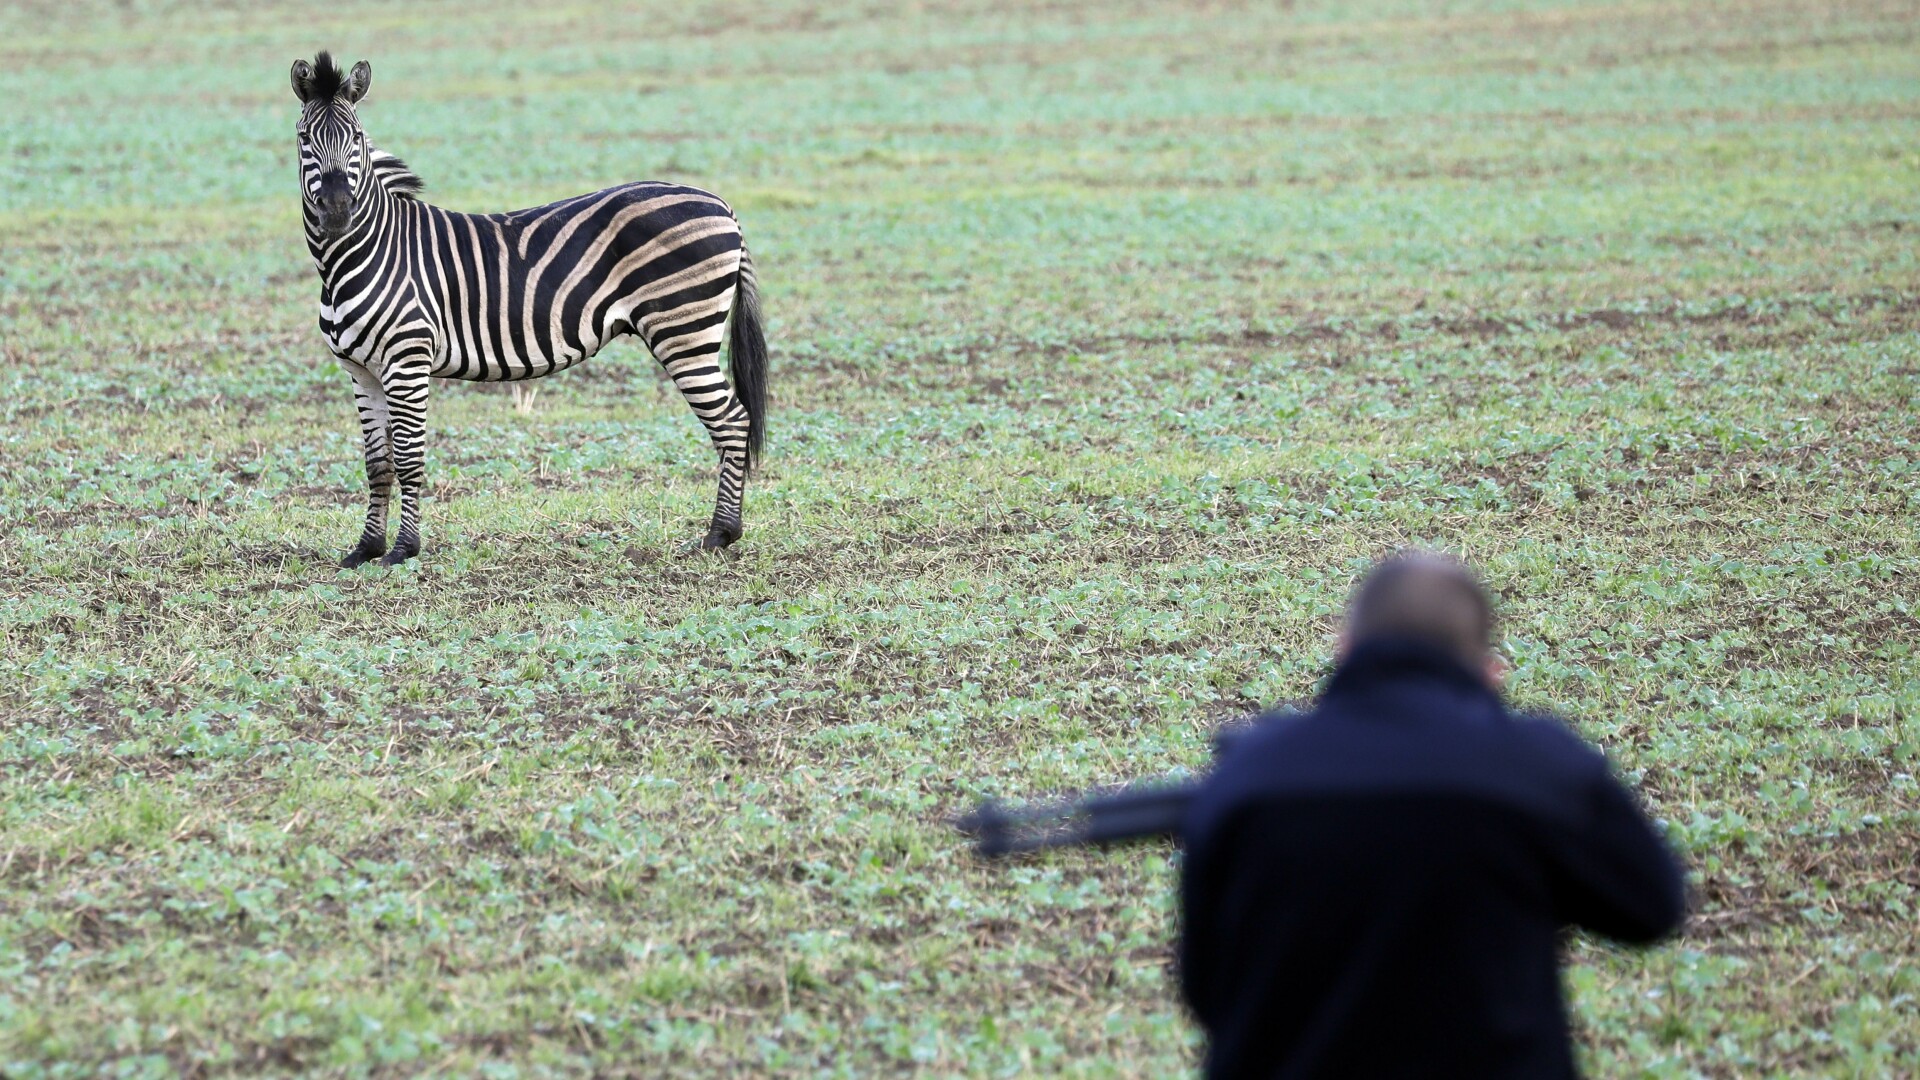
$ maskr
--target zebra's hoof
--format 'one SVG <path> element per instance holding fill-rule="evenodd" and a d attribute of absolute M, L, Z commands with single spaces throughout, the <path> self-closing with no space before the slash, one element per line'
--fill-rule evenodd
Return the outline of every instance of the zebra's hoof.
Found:
<path fill-rule="evenodd" d="M 354 569 L 382 556 L 386 550 L 384 546 L 376 548 L 366 545 L 356 547 L 345 555 L 340 562 L 341 569 Z"/>
<path fill-rule="evenodd" d="M 418 555 L 420 550 L 418 545 L 398 544 L 380 559 L 380 565 L 392 567 L 399 565 Z"/>
<path fill-rule="evenodd" d="M 728 559 L 737 557 L 737 553 L 729 548 L 730 544 L 738 538 L 738 534 L 730 536 L 724 532 L 716 529 L 711 531 L 698 542 L 689 544 L 684 550 L 687 555 L 708 555 Z"/>

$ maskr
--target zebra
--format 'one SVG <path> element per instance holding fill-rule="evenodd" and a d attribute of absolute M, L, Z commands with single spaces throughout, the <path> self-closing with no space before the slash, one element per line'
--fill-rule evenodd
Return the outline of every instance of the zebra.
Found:
<path fill-rule="evenodd" d="M 344 74 L 325 51 L 291 65 L 292 86 L 302 105 L 297 131 L 305 238 L 321 282 L 319 325 L 329 348 L 352 378 L 364 445 L 369 501 L 363 532 L 340 564 L 351 569 L 372 560 L 393 566 L 419 554 L 425 424 L 431 379 L 520 380 L 543 377 L 589 358 L 613 339 L 632 333 L 643 341 L 707 429 L 720 457 L 717 504 L 700 549 L 723 549 L 740 538 L 745 477 L 760 460 L 765 432 L 767 356 L 756 278 L 736 216 L 724 200 L 696 188 L 657 182 L 631 183 L 504 215 L 455 213 L 422 201 L 423 182 L 399 158 L 371 146 L 355 110 L 370 88 L 371 66 L 363 59 Z M 400 495 L 400 527 L 388 547 L 388 507 L 396 484 Z M 722 338 L 728 345 L 732 387 L 720 370 Z"/>

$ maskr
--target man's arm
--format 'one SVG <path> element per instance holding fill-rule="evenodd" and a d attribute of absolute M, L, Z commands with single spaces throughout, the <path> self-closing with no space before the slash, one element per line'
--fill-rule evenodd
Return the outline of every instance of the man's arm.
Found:
<path fill-rule="evenodd" d="M 1677 930 L 1685 919 L 1686 889 L 1682 867 L 1631 794 L 1606 768 L 1603 759 L 1588 786 L 1582 821 L 1560 846 L 1561 883 L 1557 891 L 1558 916 L 1563 922 L 1631 944 L 1649 944 Z"/>
<path fill-rule="evenodd" d="M 1188 1007 L 1202 1027 L 1210 1030 L 1213 1014 L 1211 1007 L 1208 929 L 1211 922 L 1206 913 L 1214 892 L 1208 879 L 1210 873 L 1212 838 L 1202 834 L 1189 834 L 1184 837 L 1180 882 L 1180 907 L 1176 959 L 1177 971 L 1182 995 Z"/>

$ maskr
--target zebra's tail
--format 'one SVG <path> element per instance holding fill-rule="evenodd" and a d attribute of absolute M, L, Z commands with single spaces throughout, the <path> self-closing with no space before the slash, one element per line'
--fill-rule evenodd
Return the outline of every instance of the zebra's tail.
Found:
<path fill-rule="evenodd" d="M 743 242 L 741 249 L 736 292 L 730 323 L 729 362 L 735 392 L 748 411 L 748 468 L 758 464 L 761 457 L 765 433 L 767 350 L 759 304 L 756 279 L 750 258 Z"/>

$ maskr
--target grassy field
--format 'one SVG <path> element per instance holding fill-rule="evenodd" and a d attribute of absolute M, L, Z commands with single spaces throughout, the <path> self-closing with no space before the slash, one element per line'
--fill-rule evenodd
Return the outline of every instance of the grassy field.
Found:
<path fill-rule="evenodd" d="M 781 0 L 607 10 L 604 4 L 10 4 L 0 11 L 0 793 L 0 1074 L 16 1078 L 256 1074 L 1174 1075 L 1198 1060 L 1169 966 L 1177 853 L 1167 846 L 979 866 L 943 821 L 982 795 L 1037 795 L 1206 765 L 1208 733 L 1229 718 L 1313 695 L 1354 573 L 1395 544 L 1426 542 L 1469 554 L 1501 593 L 1515 701 L 1565 711 L 1635 779 L 1694 869 L 1698 912 L 1683 940 L 1643 955 L 1572 938 L 1568 982 L 1586 1066 L 1600 1076 L 1920 1074 L 1920 634 L 1920 256 L 1920 6 L 1910 2 L 1101 4 L 983 1 L 812 8 Z M 455 209 L 510 209 L 638 177 L 698 183 L 735 203 L 759 262 L 774 354 L 770 453 L 734 561 L 681 557 L 711 508 L 715 460 L 694 417 L 633 344 L 547 382 L 530 416 L 496 387 L 439 385 L 428 434 L 427 556 L 397 571 L 333 569 L 359 527 L 363 481 L 349 387 L 314 330 L 317 287 L 299 235 L 289 62 L 322 46 L 375 68 L 364 124 Z"/>

